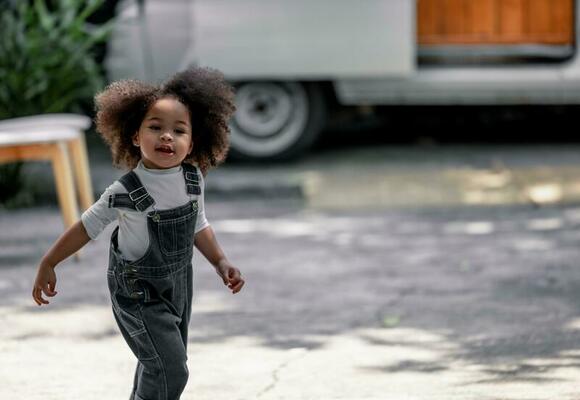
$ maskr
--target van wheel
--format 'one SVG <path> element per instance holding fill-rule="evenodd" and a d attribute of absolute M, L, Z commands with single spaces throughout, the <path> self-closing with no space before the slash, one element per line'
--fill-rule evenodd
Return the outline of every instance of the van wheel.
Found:
<path fill-rule="evenodd" d="M 319 86 L 312 84 L 306 85 L 290 82 L 248 82 L 236 86 L 236 112 L 231 121 L 231 141 L 230 156 L 236 159 L 251 160 L 286 160 L 298 156 L 306 151 L 314 142 L 323 126 L 325 118 L 325 110 L 323 96 Z"/>

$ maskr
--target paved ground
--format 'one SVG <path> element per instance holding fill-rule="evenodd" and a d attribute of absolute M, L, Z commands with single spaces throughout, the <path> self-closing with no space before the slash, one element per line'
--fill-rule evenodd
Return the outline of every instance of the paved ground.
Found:
<path fill-rule="evenodd" d="M 508 145 L 468 146 L 464 145 L 430 146 L 404 146 L 390 145 L 353 148 L 342 148 L 318 152 L 298 162 L 274 164 L 238 164 L 228 163 L 210 172 L 206 184 L 207 195 L 213 200 L 227 200 L 231 198 L 278 199 L 303 199 L 309 207 L 324 209 L 447 206 L 451 205 L 552 204 L 574 204 L 580 202 L 580 145 L 544 145 L 522 146 Z M 122 175 L 123 171 L 111 167 L 110 156 L 98 138 L 89 139 L 91 170 L 96 197 L 113 181 Z M 54 204 L 56 198 L 51 170 L 43 163 L 24 164 L 29 177 L 27 184 L 34 200 L 30 204 Z"/>
<path fill-rule="evenodd" d="M 213 173 L 226 189 L 209 191 L 208 216 L 227 254 L 243 271 L 248 284 L 237 296 L 227 292 L 209 265 L 196 254 L 195 297 L 189 347 L 190 380 L 182 399 L 578 399 L 580 394 L 576 384 L 580 369 L 580 273 L 577 266 L 580 255 L 580 204 L 568 189 L 580 185 L 580 148 L 404 149 L 324 153 L 294 167 L 280 166 L 266 173 L 258 167 L 228 168 Z M 80 261 L 69 260 L 57 268 L 59 293 L 49 306 L 37 307 L 29 296 L 38 258 L 63 229 L 56 207 L 0 211 L 0 354 L 0 398 L 51 399 L 125 399 L 129 393 L 135 361 L 113 322 L 105 279 L 107 241 L 112 227 L 84 250 Z M 299 195 L 286 195 L 249 188 L 244 196 L 234 196 L 230 186 L 241 180 L 241 170 L 255 175 L 267 187 L 265 176 L 296 179 Z M 485 188 L 479 196 L 467 195 L 481 184 Z"/>

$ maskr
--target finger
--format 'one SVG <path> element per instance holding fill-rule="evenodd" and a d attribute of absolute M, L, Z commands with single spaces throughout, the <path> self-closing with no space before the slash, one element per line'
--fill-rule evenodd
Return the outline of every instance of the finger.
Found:
<path fill-rule="evenodd" d="M 54 296 L 58 293 L 55 290 L 55 283 L 51 282 L 48 283 L 48 288 L 49 292 L 46 294 L 49 296 Z"/>
<path fill-rule="evenodd" d="M 40 300 L 38 298 L 38 288 L 34 287 L 32 293 L 34 301 L 40 306 L 41 304 Z"/>
<path fill-rule="evenodd" d="M 42 304 L 49 304 L 49 302 L 45 299 L 42 297 L 42 293 L 41 288 L 36 288 L 36 299 Z"/>
<path fill-rule="evenodd" d="M 39 293 L 38 296 L 39 301 L 43 304 L 49 304 L 49 301 L 47 300 L 42 297 L 42 293 Z"/>
<path fill-rule="evenodd" d="M 230 288 L 233 288 L 234 287 L 240 282 L 241 278 L 237 278 L 239 279 L 231 279 L 229 285 Z"/>
<path fill-rule="evenodd" d="M 36 298 L 35 288 L 33 288 L 32 293 L 32 297 L 36 304 L 39 305 L 40 305 Z"/>
<path fill-rule="evenodd" d="M 239 292 L 245 283 L 242 279 L 233 289 L 232 292 L 235 293 Z"/>
<path fill-rule="evenodd" d="M 50 288 L 49 284 L 47 283 L 46 285 L 42 287 L 42 290 L 46 296 L 50 296 L 50 297 L 54 296 L 54 294 Z"/>

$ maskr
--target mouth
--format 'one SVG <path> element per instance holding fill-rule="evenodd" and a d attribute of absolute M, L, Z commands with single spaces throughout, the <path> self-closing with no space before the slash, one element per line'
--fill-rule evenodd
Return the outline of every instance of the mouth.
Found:
<path fill-rule="evenodd" d="M 174 151 L 171 146 L 163 145 L 155 147 L 155 151 L 161 152 L 167 154 L 174 154 Z"/>

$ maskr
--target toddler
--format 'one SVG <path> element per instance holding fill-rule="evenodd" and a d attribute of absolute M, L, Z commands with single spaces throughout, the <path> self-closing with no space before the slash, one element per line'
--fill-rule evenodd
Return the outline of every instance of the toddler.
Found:
<path fill-rule="evenodd" d="M 97 237 L 110 222 L 119 221 L 110 238 L 107 278 L 114 318 L 123 337 L 138 360 L 130 400 L 178 400 L 188 380 L 187 355 L 187 338 L 192 299 L 192 261 L 194 244 L 215 268 L 218 275 L 233 293 L 239 292 L 244 284 L 239 270 L 230 263 L 223 253 L 205 216 L 203 190 L 205 173 L 225 160 L 228 148 L 228 120 L 235 110 L 233 90 L 218 71 L 207 68 L 191 68 L 175 75 L 159 86 L 132 80 L 116 81 L 95 96 L 97 130 L 111 148 L 114 164 L 131 170 L 108 187 L 98 201 L 82 214 L 81 219 L 64 233 L 41 259 L 31 296 L 38 305 L 50 303 L 42 297 L 42 292 L 51 297 L 57 295 L 55 267 L 63 260 Z"/>

